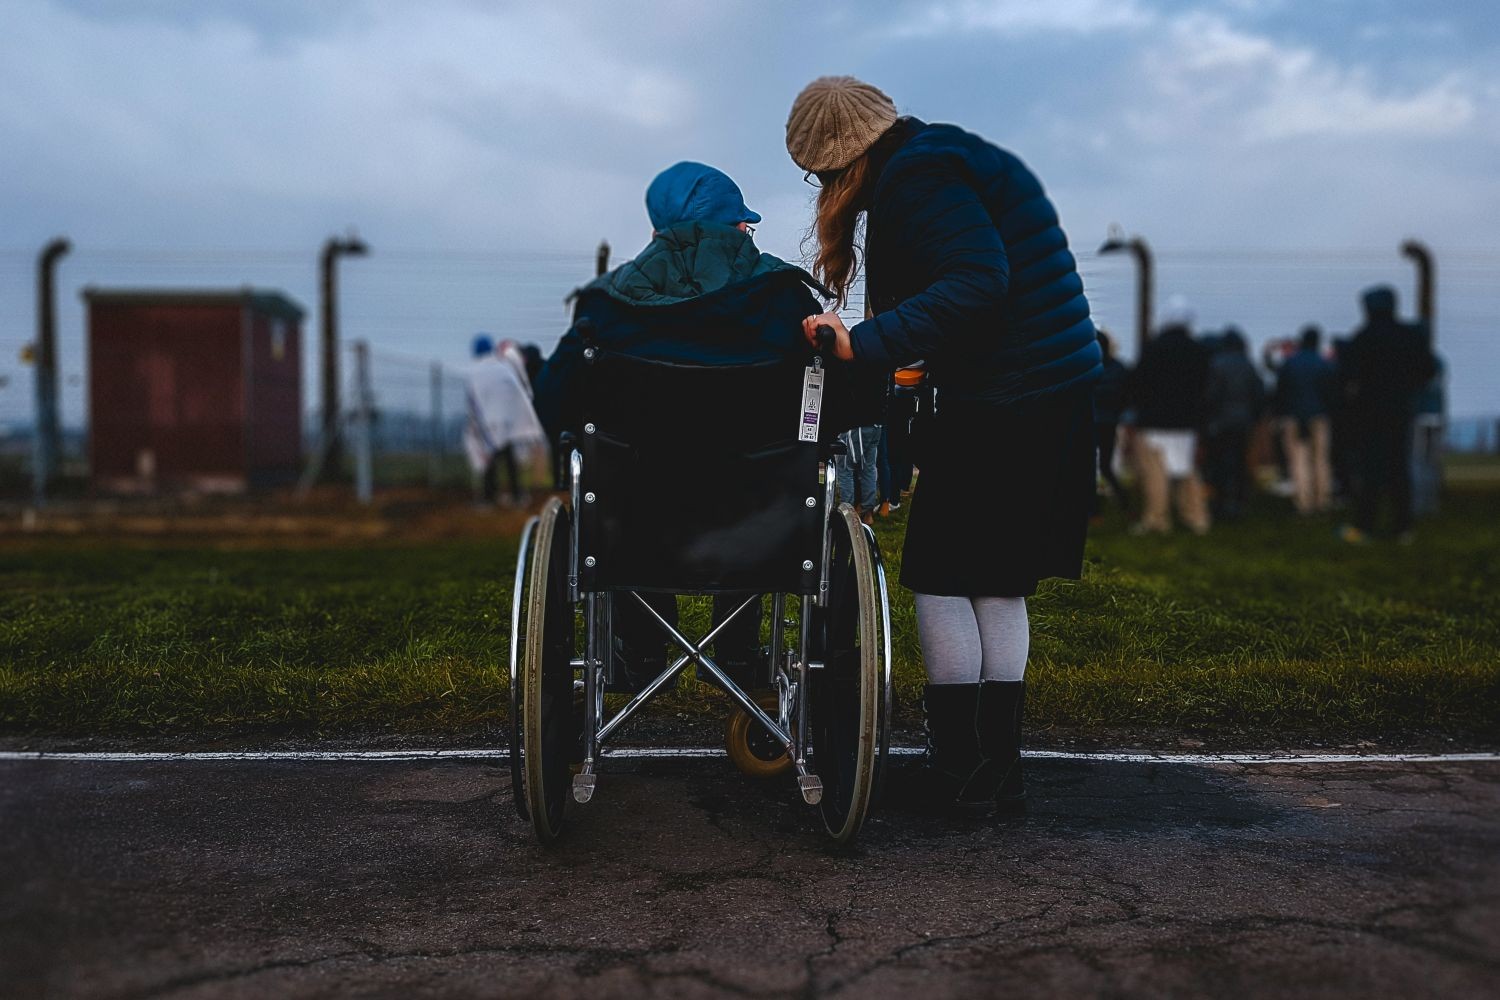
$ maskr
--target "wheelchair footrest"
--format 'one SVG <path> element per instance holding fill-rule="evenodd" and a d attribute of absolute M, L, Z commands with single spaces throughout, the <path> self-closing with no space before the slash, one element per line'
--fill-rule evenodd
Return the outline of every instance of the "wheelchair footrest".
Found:
<path fill-rule="evenodd" d="M 798 785 L 805 802 L 810 805 L 818 805 L 822 799 L 823 789 L 821 780 L 817 775 L 807 774 L 797 777 Z"/>
<path fill-rule="evenodd" d="M 573 796 L 577 802 L 581 804 L 589 802 L 595 790 L 597 775 L 590 773 L 581 773 L 573 776 L 572 785 Z"/>

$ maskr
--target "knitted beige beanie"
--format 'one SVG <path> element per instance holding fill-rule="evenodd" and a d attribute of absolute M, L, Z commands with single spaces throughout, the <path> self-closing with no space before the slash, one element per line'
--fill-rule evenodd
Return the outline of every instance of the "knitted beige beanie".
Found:
<path fill-rule="evenodd" d="M 850 76 L 824 76 L 813 81 L 795 98 L 786 125 L 786 144 L 792 160 L 804 170 L 819 172 L 843 169 L 871 147 L 897 120 L 897 110 L 891 99 L 877 88 Z"/>

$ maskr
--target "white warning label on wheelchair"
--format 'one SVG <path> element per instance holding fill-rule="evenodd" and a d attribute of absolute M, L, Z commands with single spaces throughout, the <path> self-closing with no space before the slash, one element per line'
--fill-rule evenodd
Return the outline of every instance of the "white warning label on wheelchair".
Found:
<path fill-rule="evenodd" d="M 807 367 L 805 371 L 802 398 L 802 411 L 799 426 L 798 440 L 804 442 L 817 442 L 819 438 L 824 372 L 821 368 Z"/>

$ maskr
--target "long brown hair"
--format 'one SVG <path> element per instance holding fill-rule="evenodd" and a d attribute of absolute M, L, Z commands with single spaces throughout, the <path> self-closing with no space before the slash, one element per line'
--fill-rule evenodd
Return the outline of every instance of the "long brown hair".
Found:
<path fill-rule="evenodd" d="M 839 308 L 847 304 L 848 294 L 858 275 L 863 256 L 863 216 L 869 210 L 880 174 L 891 157 L 910 137 L 913 127 L 921 123 L 909 117 L 902 116 L 873 145 L 845 168 L 831 175 L 822 175 L 814 224 L 803 243 L 816 239 L 817 249 L 812 266 L 812 273 L 837 295 Z"/>
<path fill-rule="evenodd" d="M 807 237 L 816 239 L 817 250 L 812 267 L 812 273 L 836 295 L 839 308 L 847 304 L 849 290 L 857 277 L 862 253 L 862 214 L 868 206 L 870 188 L 874 179 L 867 151 L 838 173 L 825 179 L 819 191 L 814 224 Z"/>

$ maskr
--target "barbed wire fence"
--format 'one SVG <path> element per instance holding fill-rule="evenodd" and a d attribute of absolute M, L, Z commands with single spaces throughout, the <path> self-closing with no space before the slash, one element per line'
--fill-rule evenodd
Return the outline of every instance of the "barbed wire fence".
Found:
<path fill-rule="evenodd" d="M 372 486 L 425 486 L 433 490 L 457 488 L 468 483 L 468 468 L 463 452 L 463 432 L 467 417 L 466 386 L 462 366 L 376 348 L 362 342 L 349 345 L 350 399 L 356 401 L 356 414 L 362 394 L 368 398 L 367 417 Z M 364 354 L 362 376 L 360 353 Z"/>
<path fill-rule="evenodd" d="M 342 398 L 349 402 L 340 420 L 340 432 L 345 444 L 353 446 L 341 456 L 345 467 L 325 471 L 328 443 L 322 439 L 321 414 L 312 410 L 304 416 L 303 435 L 307 463 L 300 486 L 305 494 L 319 477 L 331 471 L 335 479 L 353 479 L 361 499 L 368 501 L 375 487 L 425 487 L 434 491 L 459 487 L 467 480 L 462 457 L 462 435 L 466 414 L 465 385 L 461 373 L 436 360 L 371 349 L 362 339 L 345 346 L 347 381 Z"/>
<path fill-rule="evenodd" d="M 465 405 L 462 375 L 466 345 L 477 331 L 538 345 L 547 354 L 571 319 L 566 295 L 595 274 L 596 250 L 456 250 L 376 246 L 369 257 L 341 265 L 340 282 L 344 367 L 352 371 L 352 344 L 359 339 L 369 343 L 371 479 L 374 488 L 405 486 L 460 490 L 468 480 L 462 445 Z M 308 455 L 316 449 L 317 274 L 312 250 L 220 247 L 177 249 L 81 246 L 63 260 L 58 289 L 58 366 L 63 428 L 61 472 L 83 483 L 88 475 L 88 371 L 86 321 L 77 290 L 87 286 L 150 288 L 262 288 L 283 290 L 310 310 L 303 327 L 305 443 Z M 1291 336 L 1311 312 L 1330 313 L 1322 288 L 1337 288 L 1341 328 L 1325 322 L 1330 336 L 1354 325 L 1357 290 L 1381 280 L 1406 288 L 1410 270 L 1391 250 L 1372 247 L 1274 250 L 1164 247 L 1157 250 L 1157 304 L 1179 290 L 1193 298 L 1205 326 L 1236 320 L 1254 341 Z M 30 473 L 35 371 L 24 359 L 35 329 L 35 248 L 0 248 L 0 495 L 22 495 Z M 1439 352 L 1473 357 L 1500 319 L 1500 258 L 1490 250 L 1445 249 L 1439 253 Z M 1468 386 L 1467 405 L 1445 428 L 1446 447 L 1453 451 L 1500 452 L 1500 369 L 1459 360 L 1450 370 Z M 1132 360 L 1133 279 L 1127 261 L 1076 248 L 1081 276 L 1098 320 L 1111 326 L 1126 360 Z M 851 325 L 866 314 L 862 280 L 837 312 Z M 354 398 L 348 374 L 344 375 L 345 401 Z"/>

